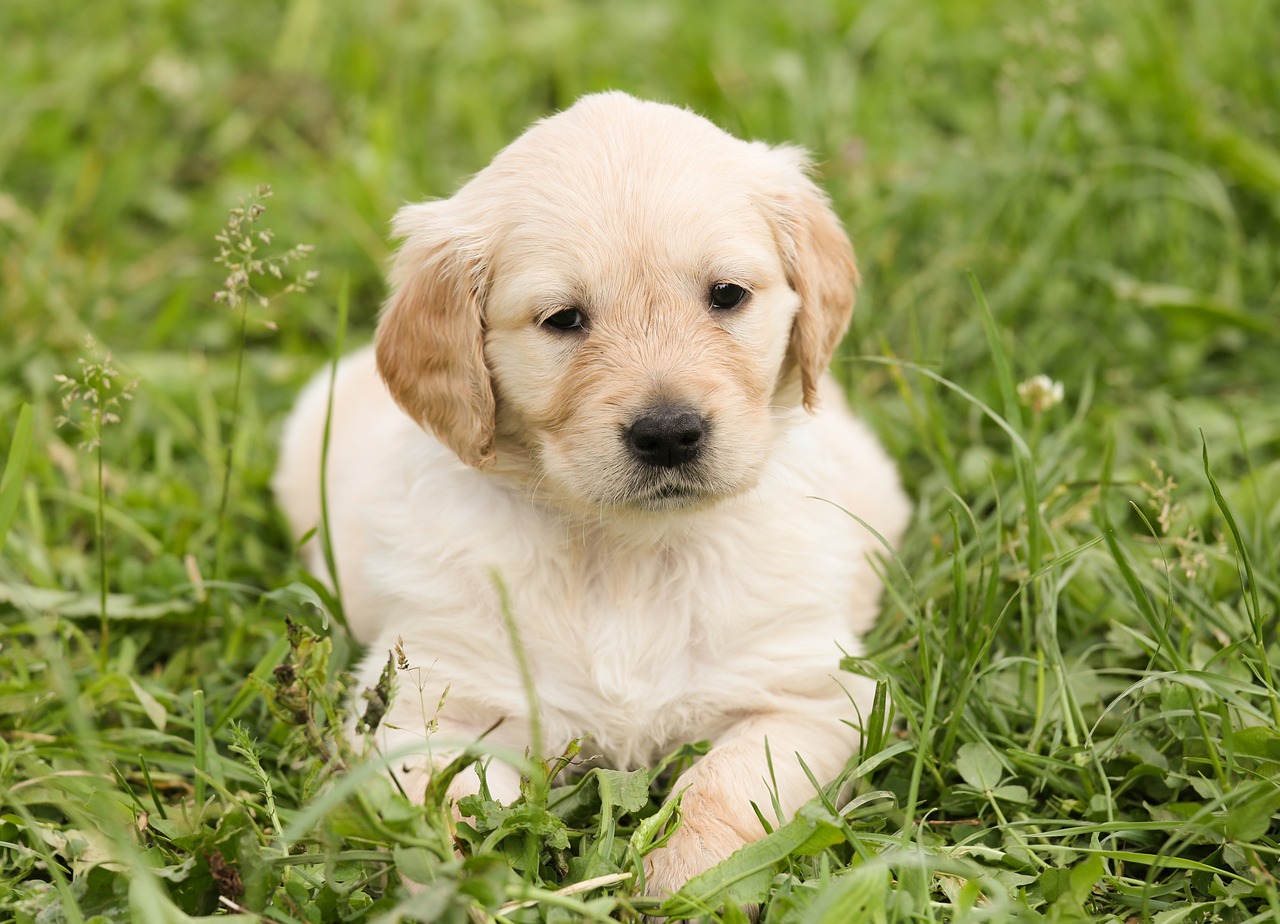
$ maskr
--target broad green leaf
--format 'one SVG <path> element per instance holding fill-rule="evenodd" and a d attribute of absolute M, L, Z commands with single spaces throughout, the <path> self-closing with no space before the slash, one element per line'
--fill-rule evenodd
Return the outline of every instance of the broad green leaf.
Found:
<path fill-rule="evenodd" d="M 599 768 L 592 772 L 597 773 L 602 797 L 602 802 L 606 801 L 604 794 L 609 793 L 607 801 L 618 806 L 624 812 L 636 812 L 648 805 L 649 795 L 649 785 L 648 772 L 644 770 L 626 771 Z"/>
<path fill-rule="evenodd" d="M 1250 842 L 1260 839 L 1270 830 L 1273 817 L 1280 808 L 1280 786 L 1271 780 L 1247 784 L 1241 789 L 1248 793 L 1247 797 L 1231 804 L 1226 813 L 1226 833 L 1233 841 Z"/>
<path fill-rule="evenodd" d="M 990 792 L 997 787 L 1003 775 L 1003 768 L 998 758 L 990 748 L 980 743 L 968 742 L 960 747 L 956 760 L 956 769 L 967 784 L 982 792 Z"/>
<path fill-rule="evenodd" d="M 1105 871 L 1104 863 L 1102 857 L 1095 854 L 1086 858 L 1070 870 L 1069 881 L 1072 896 L 1078 904 L 1082 904 L 1091 894 L 1095 886 L 1101 879 Z"/>
<path fill-rule="evenodd" d="M 890 871 L 882 863 L 869 863 L 854 868 L 847 874 L 836 879 L 823 890 L 804 918 L 814 924 L 849 924 L 854 921 L 863 924 L 882 924 L 886 919 L 886 898 L 891 881 Z"/>
<path fill-rule="evenodd" d="M 1006 802 L 1025 804 L 1031 801 L 1029 793 L 1025 786 L 1018 785 L 1002 785 L 995 788 L 992 792 L 992 796 L 997 799 Z"/>
<path fill-rule="evenodd" d="M 148 717 L 158 730 L 164 731 L 167 721 L 167 711 L 156 699 L 139 685 L 134 678 L 130 677 L 128 681 L 138 701 Z"/>
<path fill-rule="evenodd" d="M 1147 806 L 1148 812 L 1153 820 L 1171 825 L 1182 826 L 1198 816 L 1200 825 L 1208 832 L 1212 831 L 1215 837 L 1223 836 L 1220 820 L 1206 815 L 1203 803 L 1178 801 L 1153 804 Z M 1184 829 L 1184 834 L 1189 833 L 1189 829 Z"/>
<path fill-rule="evenodd" d="M 1055 867 L 1044 870 L 1040 875 L 1038 881 L 1043 895 L 1046 901 L 1051 903 L 1055 901 L 1063 894 L 1068 892 L 1070 888 L 1070 870 Z"/>
<path fill-rule="evenodd" d="M 0 604 L 9 604 L 21 609 L 44 613 L 51 612 L 63 617 L 96 617 L 100 615 L 100 601 L 98 595 L 13 584 L 0 583 Z M 114 620 L 149 620 L 190 612 L 192 608 L 190 601 L 180 598 L 172 598 L 152 603 L 141 603 L 134 595 L 114 593 L 107 596 L 107 615 Z"/>
<path fill-rule="evenodd" d="M 1239 754 L 1280 764 L 1280 732 L 1273 728 L 1262 726 L 1254 726 L 1230 733 L 1229 739 L 1231 747 Z"/>
<path fill-rule="evenodd" d="M 413 882 L 425 884 L 433 881 L 439 874 L 439 860 L 429 851 L 422 847 L 401 845 L 396 845 L 393 849 L 396 872 L 401 876 Z"/>
<path fill-rule="evenodd" d="M 482 853 L 493 850 L 507 837 L 517 832 L 526 831 L 544 840 L 547 846 L 564 849 L 568 847 L 567 829 L 564 823 L 544 807 L 527 802 L 518 804 L 506 810 L 506 815 L 495 830 L 487 836 L 481 848 Z"/>
<path fill-rule="evenodd" d="M 611 814 L 614 807 L 625 812 L 637 812 L 648 804 L 650 783 L 648 770 L 622 771 L 597 767 L 584 775 L 575 785 L 556 789 L 549 800 L 549 806 L 557 815 L 571 824 L 584 821 L 598 813 Z"/>

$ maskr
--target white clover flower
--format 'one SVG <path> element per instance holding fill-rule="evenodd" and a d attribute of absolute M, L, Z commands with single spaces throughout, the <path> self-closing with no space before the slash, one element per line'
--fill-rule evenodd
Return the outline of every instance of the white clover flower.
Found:
<path fill-rule="evenodd" d="M 1038 374 L 1018 384 L 1017 391 L 1020 401 L 1024 406 L 1028 406 L 1036 413 L 1041 413 L 1059 404 L 1063 401 L 1065 393 L 1063 384 L 1043 374 Z"/>
<path fill-rule="evenodd" d="M 141 81 L 155 90 L 170 103 L 184 103 L 194 98 L 201 90 L 203 81 L 199 68 L 195 63 L 169 55 L 159 55 L 151 60 L 143 72 Z"/>

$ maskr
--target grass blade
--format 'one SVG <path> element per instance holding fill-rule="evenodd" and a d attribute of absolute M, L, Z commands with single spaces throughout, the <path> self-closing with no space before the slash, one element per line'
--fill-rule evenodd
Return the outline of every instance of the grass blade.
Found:
<path fill-rule="evenodd" d="M 195 755 L 195 768 L 194 791 L 195 809 L 198 815 L 203 813 L 205 790 L 205 778 L 208 773 L 208 755 L 207 751 L 208 739 L 205 715 L 205 698 L 203 690 L 196 690 L 193 694 L 193 731 Z"/>
<path fill-rule="evenodd" d="M 1258 659 L 1266 686 L 1274 720 L 1280 726 L 1280 697 L 1277 693 L 1267 648 L 1267 641 L 1264 629 L 1264 618 L 1259 597 L 1257 580 L 1247 546 L 1229 506 L 1210 468 L 1209 456 L 1203 430 L 1201 432 L 1203 467 L 1216 503 L 1223 516 L 1234 539 L 1237 551 L 1243 564 L 1250 620 L 1253 631 L 1253 640 L 1258 652 Z"/>
<path fill-rule="evenodd" d="M 3 550 L 5 539 L 17 508 L 27 464 L 34 438 L 33 412 L 31 405 L 23 403 L 19 411 L 3 474 L 0 478 L 0 550 Z"/>
<path fill-rule="evenodd" d="M 344 277 L 338 300 L 338 314 L 330 373 L 321 451 L 320 492 L 321 516 L 320 538 L 323 556 L 333 589 L 330 601 L 331 612 L 344 629 L 348 629 L 343 606 L 339 574 L 333 549 L 328 496 L 328 464 L 331 441 L 331 430 L 335 389 L 338 368 L 343 354 L 349 307 L 349 277 Z"/>

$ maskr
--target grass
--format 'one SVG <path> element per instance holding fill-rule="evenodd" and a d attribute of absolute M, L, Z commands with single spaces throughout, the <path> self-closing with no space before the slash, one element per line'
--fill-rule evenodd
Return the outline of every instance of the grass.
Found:
<path fill-rule="evenodd" d="M 387 220 L 400 202 L 447 194 L 530 121 L 590 90 L 612 87 L 691 105 L 738 134 L 808 145 L 858 248 L 866 284 L 836 373 L 899 461 L 918 509 L 904 549 L 883 565 L 890 590 L 863 669 L 884 682 L 884 719 L 849 765 L 847 802 L 830 789 L 795 820 L 696 883 L 664 910 L 743 921 L 732 901 L 763 902 L 765 921 L 1280 921 L 1280 714 L 1276 612 L 1280 591 L 1280 71 L 1273 66 L 1280 11 L 1265 0 L 1012 3 L 799 0 L 776 6 L 504 1 L 79 4 L 15 0 L 0 9 L 0 454 L 0 919 L 179 921 L 224 912 L 249 920 L 580 921 L 648 911 L 628 877 L 668 823 L 662 767 L 535 785 L 515 807 L 476 798 L 455 842 L 438 794 L 412 807 L 342 740 L 343 672 L 359 652 L 318 606 L 267 490 L 279 421 L 303 380 L 329 362 L 349 303 L 351 343 L 368 337 L 383 290 Z M 263 182 L 275 189 L 264 219 L 284 249 L 313 244 L 314 288 L 274 304 L 247 326 L 213 296 L 224 284 L 215 237 L 233 206 Z M 92 454 L 54 420 L 63 413 L 56 376 L 78 370 L 89 333 L 137 389 Z M 1042 374 L 1063 385 L 1061 404 L 1019 397 L 1018 385 Z"/>

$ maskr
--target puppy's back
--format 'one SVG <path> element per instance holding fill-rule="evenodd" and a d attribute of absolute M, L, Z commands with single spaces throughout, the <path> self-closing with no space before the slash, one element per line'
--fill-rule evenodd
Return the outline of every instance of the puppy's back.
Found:
<path fill-rule="evenodd" d="M 401 432 L 417 428 L 396 406 L 378 375 L 372 348 L 363 349 L 341 361 L 334 384 L 328 467 L 328 494 L 329 522 L 346 609 L 355 635 L 363 640 L 373 628 L 360 625 L 361 615 L 377 611 L 361 599 L 365 592 L 359 568 L 368 551 L 364 512 L 376 502 L 384 481 L 370 474 L 381 468 L 380 461 L 402 442 Z M 284 425 L 278 466 L 271 485 L 289 523 L 292 537 L 296 540 L 321 526 L 321 461 L 330 390 L 330 370 L 326 366 L 307 385 Z M 329 578 L 319 539 L 314 536 L 302 546 L 307 568 L 322 579 Z"/>

